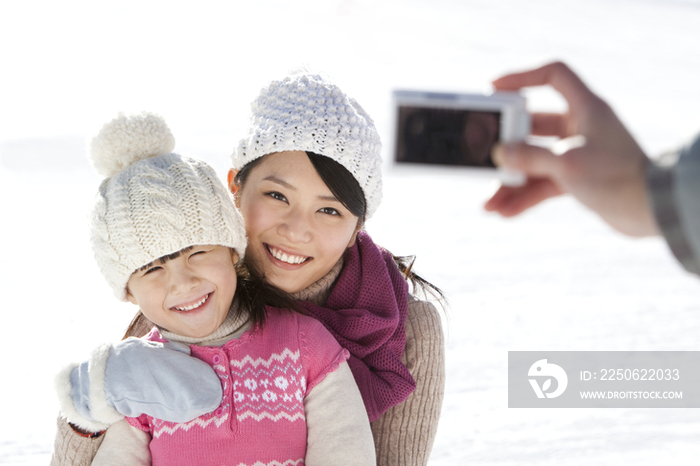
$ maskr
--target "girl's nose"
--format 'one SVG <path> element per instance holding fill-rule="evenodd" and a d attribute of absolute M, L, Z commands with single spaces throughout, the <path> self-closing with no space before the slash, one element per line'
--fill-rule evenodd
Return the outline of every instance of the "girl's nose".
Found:
<path fill-rule="evenodd" d="M 174 271 L 171 275 L 171 292 L 178 294 L 183 294 L 188 292 L 200 284 L 200 278 L 187 267 L 182 267 Z"/>
<path fill-rule="evenodd" d="M 296 212 L 292 212 L 278 225 L 277 232 L 292 243 L 308 243 L 312 238 L 311 226 L 309 221 L 303 214 Z"/>

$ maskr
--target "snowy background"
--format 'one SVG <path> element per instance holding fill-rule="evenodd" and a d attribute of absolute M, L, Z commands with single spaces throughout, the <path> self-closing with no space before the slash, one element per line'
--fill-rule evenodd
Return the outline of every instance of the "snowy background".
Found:
<path fill-rule="evenodd" d="M 88 245 L 86 215 L 100 180 L 85 161 L 84 139 L 120 110 L 150 110 L 164 115 L 177 139 L 177 152 L 206 159 L 224 176 L 229 154 L 243 132 L 249 103 L 264 83 L 303 63 L 330 74 L 374 116 L 387 147 L 390 143 L 390 92 L 395 88 L 461 91 L 487 90 L 492 79 L 506 72 L 533 67 L 556 58 L 565 60 L 612 105 L 650 155 L 674 147 L 700 129 L 700 26 L 700 0 L 461 0 L 349 0 L 226 2 L 131 1 L 65 2 L 2 2 L 0 8 L 0 233 L 3 246 L 0 281 L 5 331 L 0 343 L 3 376 L 0 385 L 0 464 L 40 465 L 49 463 L 57 410 L 52 384 L 53 374 L 68 361 L 83 359 L 98 342 L 119 339 L 135 309 L 114 299 L 97 270 Z M 696 464 L 700 453 L 700 411 L 664 409 L 597 409 L 519 410 L 507 408 L 507 350 L 700 350 L 700 280 L 683 272 L 661 239 L 630 240 L 617 234 L 568 198 L 552 200 L 520 217 L 508 221 L 482 211 L 483 202 L 495 188 L 493 181 L 461 171 L 394 167 L 386 161 L 384 203 L 367 227 L 376 241 L 398 254 L 417 254 L 416 270 L 446 291 L 451 303 L 444 320 L 447 334 L 447 394 L 431 464 Z M 532 109 L 561 110 L 564 103 L 550 91 L 532 91 L 527 94 Z"/>

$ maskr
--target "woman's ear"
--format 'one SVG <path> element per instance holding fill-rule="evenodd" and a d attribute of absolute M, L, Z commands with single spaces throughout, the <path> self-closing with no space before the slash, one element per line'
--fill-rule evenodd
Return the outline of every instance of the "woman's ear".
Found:
<path fill-rule="evenodd" d="M 236 176 L 239 171 L 232 168 L 228 172 L 227 177 L 227 181 L 229 190 L 234 198 L 234 202 L 237 208 L 240 208 L 238 192 L 239 192 L 239 187 L 235 181 Z"/>
<path fill-rule="evenodd" d="M 349 248 L 355 245 L 357 235 L 362 228 L 363 227 L 363 223 L 362 222 L 358 220 L 358 223 L 347 246 Z"/>
<path fill-rule="evenodd" d="M 238 172 L 239 171 L 232 168 L 228 171 L 227 179 L 228 185 L 230 192 L 234 195 L 236 195 L 238 191 L 238 187 L 235 183 L 234 181 L 236 176 Z"/>

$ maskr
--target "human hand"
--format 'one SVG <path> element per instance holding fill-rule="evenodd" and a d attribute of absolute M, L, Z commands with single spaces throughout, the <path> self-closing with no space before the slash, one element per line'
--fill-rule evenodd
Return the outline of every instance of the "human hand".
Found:
<path fill-rule="evenodd" d="M 145 414 L 170 422 L 186 422 L 216 409 L 222 400 L 222 387 L 218 376 L 208 364 L 190 355 L 189 346 L 178 343 L 159 343 L 131 337 L 118 343 L 102 345 L 95 350 L 88 361 L 68 367 L 57 376 L 56 382 L 62 411 L 69 421 L 81 428 L 91 431 L 102 430 L 126 416 L 135 417 Z"/>
<path fill-rule="evenodd" d="M 567 65 L 555 62 L 534 70 L 503 76 L 492 83 L 497 90 L 516 90 L 530 86 L 549 85 L 561 94 L 568 102 L 568 110 L 565 114 L 547 113 L 533 113 L 532 118 L 532 135 L 556 136 L 562 139 L 549 149 L 523 143 L 497 145 L 492 155 L 497 165 L 525 173 L 527 177 L 525 185 L 516 187 L 502 186 L 484 205 L 486 211 L 495 211 L 506 217 L 515 216 L 549 198 L 569 192 L 580 202 L 600 215 L 604 221 L 621 232 L 633 236 L 659 235 L 659 231 L 648 198 L 645 176 L 647 157 L 607 103 L 594 94 Z"/>

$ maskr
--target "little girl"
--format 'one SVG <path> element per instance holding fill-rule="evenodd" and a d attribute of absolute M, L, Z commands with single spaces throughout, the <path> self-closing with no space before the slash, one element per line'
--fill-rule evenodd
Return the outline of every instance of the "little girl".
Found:
<path fill-rule="evenodd" d="M 373 440 L 360 394 L 346 361 L 349 355 L 319 322 L 296 312 L 266 307 L 262 303 L 291 304 L 284 294 L 248 275 L 239 264 L 246 250 L 245 227 L 231 197 L 208 164 L 171 153 L 175 142 L 163 120 L 149 113 L 130 117 L 121 116 L 104 126 L 90 147 L 96 169 L 107 177 L 102 183 L 91 218 L 91 241 L 98 265 L 117 297 L 138 305 L 142 313 L 156 325 L 143 339 L 130 338 L 121 343 L 97 348 L 89 363 L 69 367 L 56 378 L 63 414 L 73 424 L 94 432 L 97 419 L 122 419 L 110 426 L 92 464 L 179 464 L 254 465 L 375 464 Z M 154 404 L 154 397 L 130 393 L 109 396 L 110 374 L 154 381 L 154 392 L 169 390 L 163 367 L 138 366 L 118 368 L 120 352 L 137 353 L 141 346 L 178 347 L 183 369 L 170 377 L 190 377 L 189 373 L 206 374 L 197 367 L 203 363 L 213 368 L 218 380 L 202 377 L 202 396 L 194 408 L 189 399 L 181 404 L 201 411 L 217 408 L 188 422 L 170 422 L 143 413 L 168 412 L 141 408 L 148 403 Z M 159 400 L 171 400 L 174 394 L 166 394 Z"/>

